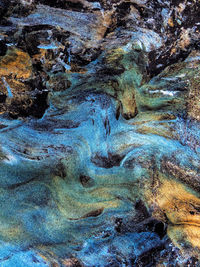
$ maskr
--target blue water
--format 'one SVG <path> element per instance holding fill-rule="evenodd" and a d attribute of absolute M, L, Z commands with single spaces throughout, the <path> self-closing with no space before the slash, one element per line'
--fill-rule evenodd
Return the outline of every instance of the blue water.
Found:
<path fill-rule="evenodd" d="M 13 97 L 13 95 L 10 87 L 5 78 L 2 78 L 2 80 L 6 88 L 8 93 L 8 97 L 11 98 Z"/>

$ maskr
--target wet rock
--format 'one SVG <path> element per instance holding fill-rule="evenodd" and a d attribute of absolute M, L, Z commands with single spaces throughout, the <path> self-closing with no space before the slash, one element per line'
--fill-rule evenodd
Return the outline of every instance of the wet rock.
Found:
<path fill-rule="evenodd" d="M 7 47 L 5 42 L 3 41 L 1 41 L 0 44 L 0 56 L 4 56 L 5 55 L 7 51 Z"/>

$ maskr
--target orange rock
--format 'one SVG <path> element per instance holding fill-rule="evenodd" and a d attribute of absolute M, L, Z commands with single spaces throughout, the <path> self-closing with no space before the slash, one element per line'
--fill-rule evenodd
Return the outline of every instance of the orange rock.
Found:
<path fill-rule="evenodd" d="M 68 267 L 78 266 L 82 266 L 82 264 L 75 258 L 69 258 L 71 259 L 66 259 L 62 261 L 63 266 Z"/>
<path fill-rule="evenodd" d="M 194 191 L 190 188 L 177 180 L 168 178 L 163 175 L 160 172 L 157 176 L 157 183 L 154 182 L 152 193 L 148 194 L 148 189 L 146 193 L 147 200 L 153 209 L 154 210 L 153 214 L 156 218 L 161 219 L 167 218 L 169 226 L 168 229 L 168 234 L 171 239 L 175 245 L 181 248 L 186 243 L 192 247 L 200 248 L 199 238 L 200 232 L 200 215 L 199 211 L 200 203 L 199 195 Z"/>
<path fill-rule="evenodd" d="M 170 17 L 168 20 L 168 24 L 170 27 L 174 27 L 174 23 L 172 18 Z"/>
<path fill-rule="evenodd" d="M 188 28 L 187 30 L 183 29 L 180 36 L 180 40 L 178 42 L 178 46 L 183 50 L 184 50 L 190 45 L 191 41 L 190 35 L 190 31 Z"/>
<path fill-rule="evenodd" d="M 22 50 L 15 48 L 10 48 L 7 53 L 0 61 L 0 76 L 8 76 L 13 78 L 22 79 L 27 79 L 31 78 L 32 74 L 32 62 L 30 57 L 27 53 L 22 51 Z"/>
<path fill-rule="evenodd" d="M 20 107 L 21 110 L 25 110 L 32 104 L 32 100 L 29 93 L 32 89 L 25 82 L 30 79 L 34 78 L 32 66 L 32 61 L 29 55 L 25 52 L 20 49 L 16 48 L 9 48 L 5 56 L 0 57 L 0 83 L 1 93 L 8 96 L 4 104 L 3 102 L 0 107 L 0 113 L 8 112 L 14 116 L 18 114 L 18 108 Z"/>

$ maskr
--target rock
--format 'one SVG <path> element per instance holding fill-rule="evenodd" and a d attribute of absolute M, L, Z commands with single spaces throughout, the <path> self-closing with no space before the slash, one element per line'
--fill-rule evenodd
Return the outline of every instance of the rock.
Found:
<path fill-rule="evenodd" d="M 199 17 L 200 5 L 198 1 L 107 0 L 91 1 L 82 0 L 58 1 L 36 0 L 0 1 L 0 126 L 0 200 L 1 204 L 0 225 L 0 260 L 3 266 L 35 266 L 84 266 L 88 267 L 117 266 L 199 266 L 199 226 L 200 222 L 199 211 L 200 202 L 199 165 L 200 160 L 199 123 L 199 63 L 200 59 L 199 32 Z"/>

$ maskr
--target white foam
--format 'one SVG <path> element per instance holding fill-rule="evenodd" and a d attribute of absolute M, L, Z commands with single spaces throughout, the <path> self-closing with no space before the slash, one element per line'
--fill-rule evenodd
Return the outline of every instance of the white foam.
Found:
<path fill-rule="evenodd" d="M 160 90 L 149 90 L 150 95 L 151 94 L 160 93 L 164 95 L 171 96 L 173 96 L 177 94 L 179 92 L 177 91 Z"/>
<path fill-rule="evenodd" d="M 37 46 L 39 49 L 48 49 L 46 50 L 51 49 L 58 49 L 58 46 L 53 43 L 49 44 L 41 44 Z"/>
<path fill-rule="evenodd" d="M 12 165 L 18 162 L 17 158 L 13 155 L 11 154 L 6 154 L 6 159 L 3 160 L 3 162 L 7 163 Z"/>

